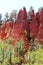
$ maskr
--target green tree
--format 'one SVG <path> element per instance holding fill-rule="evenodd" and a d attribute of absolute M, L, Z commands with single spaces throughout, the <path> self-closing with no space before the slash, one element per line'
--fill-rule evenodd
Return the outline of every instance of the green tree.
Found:
<path fill-rule="evenodd" d="M 9 16 L 8 11 L 5 15 L 5 20 L 8 20 L 9 18 Z"/>
<path fill-rule="evenodd" d="M 0 12 L 0 22 L 2 19 L 2 14 Z"/>

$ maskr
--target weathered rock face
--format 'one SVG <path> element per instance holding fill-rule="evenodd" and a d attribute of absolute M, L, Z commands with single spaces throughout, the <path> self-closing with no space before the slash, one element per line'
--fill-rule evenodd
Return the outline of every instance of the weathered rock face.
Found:
<path fill-rule="evenodd" d="M 31 23 L 27 18 L 27 12 L 25 7 L 19 11 L 17 19 L 15 23 L 11 21 L 8 21 L 3 24 L 0 31 L 0 37 L 1 39 L 5 39 L 5 40 L 9 38 L 10 37 L 12 38 L 12 42 L 13 46 L 16 42 L 16 41 L 20 41 L 18 40 L 22 39 L 24 40 L 24 45 L 26 49 L 29 48 L 29 44 L 31 40 L 32 40 L 34 44 L 35 39 L 39 42 L 37 43 L 43 44 L 43 7 L 42 9 L 39 14 L 39 12 L 36 13 L 36 16 L 33 9 L 30 14 L 31 18 Z"/>
<path fill-rule="evenodd" d="M 38 32 L 38 23 L 35 16 L 34 11 L 33 9 L 31 13 L 30 12 L 31 17 L 32 21 L 31 19 L 30 26 L 30 35 L 32 38 L 34 40 Z"/>
<path fill-rule="evenodd" d="M 12 37 L 13 37 L 13 41 L 16 40 L 15 42 L 18 40 L 23 39 L 24 41 L 24 45 L 27 50 L 29 47 L 29 41 L 27 37 L 27 36 L 29 33 L 29 23 L 27 19 L 27 13 L 25 8 L 22 9 L 24 10 L 20 10 L 18 14 L 18 17 L 16 23 L 13 24 L 13 29 L 11 33 Z"/>
<path fill-rule="evenodd" d="M 19 11 L 17 19 L 19 20 L 22 19 L 26 19 L 27 17 L 27 12 L 25 7 L 24 6 L 22 11 L 22 9 Z"/>
<path fill-rule="evenodd" d="M 38 23 L 38 27 L 40 24 L 40 15 L 38 11 L 36 14 L 36 19 Z"/>
<path fill-rule="evenodd" d="M 37 41 L 41 44 L 43 44 L 43 7 L 40 13 L 40 23 L 39 30 L 37 36 Z"/>

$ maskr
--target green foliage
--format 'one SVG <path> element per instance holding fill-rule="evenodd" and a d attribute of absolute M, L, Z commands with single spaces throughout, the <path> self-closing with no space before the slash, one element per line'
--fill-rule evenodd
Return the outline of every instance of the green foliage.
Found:
<path fill-rule="evenodd" d="M 34 51 L 29 51 L 25 54 L 24 58 L 25 56 L 25 60 L 34 65 L 38 65 L 43 64 L 43 49 L 39 48 L 41 49 Z"/>
<path fill-rule="evenodd" d="M 7 39 L 7 43 L 5 40 L 0 40 L 0 65 L 10 65 L 14 63 L 14 64 L 19 63 L 20 63 L 21 59 L 20 61 L 20 53 L 25 51 L 24 50 L 24 43 L 23 39 L 20 40 L 16 42 L 14 48 L 12 50 L 11 42 L 11 38 Z M 43 65 L 43 50 L 40 46 L 38 49 L 34 51 L 32 50 L 33 51 L 28 50 L 24 55 L 23 54 L 23 53 L 22 54 L 23 56 L 21 57 L 25 56 L 24 57 L 24 58 L 27 63 L 22 63 L 22 65 Z M 18 56 L 15 55 L 18 54 Z M 37 47 L 37 46 L 36 45 L 36 47 Z"/>
<path fill-rule="evenodd" d="M 19 57 L 13 57 L 12 60 L 13 63 L 19 63 L 20 61 Z"/>
<path fill-rule="evenodd" d="M 16 42 L 14 47 L 14 51 L 16 54 L 21 53 L 24 51 L 24 42 L 22 38 L 21 40 Z"/>

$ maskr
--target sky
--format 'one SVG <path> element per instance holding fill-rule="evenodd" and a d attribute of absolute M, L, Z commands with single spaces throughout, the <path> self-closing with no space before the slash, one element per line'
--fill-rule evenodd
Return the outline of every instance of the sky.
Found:
<path fill-rule="evenodd" d="M 32 7 L 33 5 L 34 10 L 37 11 L 39 10 L 37 9 L 43 6 L 43 0 L 0 0 L 0 13 L 4 14 L 3 15 L 7 12 L 9 12 L 9 13 L 13 10 L 18 10 L 18 11 L 25 6 L 27 10 L 28 11 L 31 5 Z"/>

